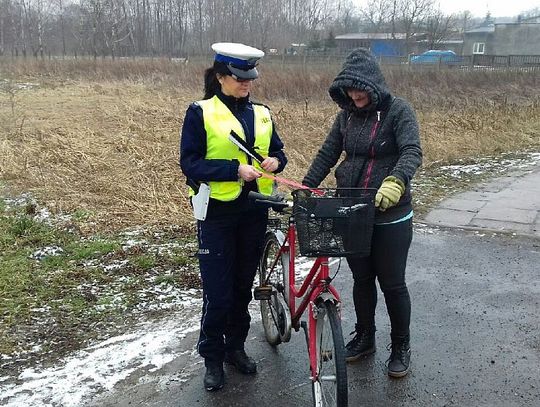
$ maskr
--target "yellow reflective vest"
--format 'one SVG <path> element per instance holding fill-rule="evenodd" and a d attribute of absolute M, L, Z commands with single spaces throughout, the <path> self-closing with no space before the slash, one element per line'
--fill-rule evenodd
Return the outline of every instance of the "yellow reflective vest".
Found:
<path fill-rule="evenodd" d="M 207 150 L 205 159 L 215 159 L 238 160 L 240 164 L 248 164 L 248 156 L 228 139 L 232 129 L 241 137 L 246 139 L 242 125 L 229 109 L 216 95 L 215 96 L 209 99 L 196 102 L 202 108 L 204 125 L 207 137 Z M 272 132 L 272 122 L 269 109 L 261 105 L 253 104 L 254 116 L 255 148 L 258 153 L 264 157 L 268 156 Z M 244 181 L 240 178 L 235 181 L 209 181 L 210 191 L 210 198 L 222 201 L 232 201 L 240 195 Z M 261 177 L 256 180 L 260 192 L 269 196 L 272 192 L 273 180 Z M 263 171 L 259 164 L 255 161 L 251 164 L 259 170 Z M 194 194 L 190 187 L 190 195 Z"/>

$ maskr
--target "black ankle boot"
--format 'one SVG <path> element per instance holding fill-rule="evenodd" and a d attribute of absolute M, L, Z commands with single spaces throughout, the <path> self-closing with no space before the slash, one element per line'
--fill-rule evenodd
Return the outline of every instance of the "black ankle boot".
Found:
<path fill-rule="evenodd" d="M 215 391 L 221 389 L 224 385 L 224 375 L 223 364 L 218 362 L 206 362 L 206 372 L 204 378 L 204 386 L 207 391 Z"/>
<path fill-rule="evenodd" d="M 391 354 L 388 360 L 388 375 L 392 377 L 399 378 L 404 377 L 408 373 L 410 365 L 411 349 L 410 350 L 409 335 L 404 337 L 400 337 L 392 338 L 391 350 Z"/>
<path fill-rule="evenodd" d="M 376 349 L 375 344 L 375 327 L 367 330 L 357 329 L 350 334 L 356 333 L 353 339 L 346 344 L 345 349 L 345 357 L 347 362 L 352 362 L 356 361 L 362 357 L 370 354 L 374 353 Z"/>
<path fill-rule="evenodd" d="M 252 358 L 248 356 L 244 350 L 236 350 L 234 351 L 227 352 L 225 358 L 225 362 L 231 364 L 235 366 L 237 370 L 244 374 L 255 374 L 257 370 L 257 367 L 255 362 Z"/>

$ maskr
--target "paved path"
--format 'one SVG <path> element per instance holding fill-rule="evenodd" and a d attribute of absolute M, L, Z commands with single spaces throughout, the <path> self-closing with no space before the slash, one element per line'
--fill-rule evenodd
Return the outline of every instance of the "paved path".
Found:
<path fill-rule="evenodd" d="M 505 232 L 513 232 L 520 235 L 540 237 L 540 164 L 536 164 L 532 169 L 516 171 L 495 180 L 477 185 L 473 190 L 459 194 L 445 200 L 425 217 L 426 222 L 434 225 Z"/>
<path fill-rule="evenodd" d="M 540 283 L 537 266 L 540 261 L 540 249 L 536 238 L 453 229 L 442 229 L 417 225 L 407 268 L 407 279 L 412 298 L 413 316 L 411 323 L 413 352 L 410 375 L 401 380 L 392 380 L 386 373 L 385 363 L 390 353 L 385 348 L 390 341 L 390 328 L 383 298 L 380 293 L 376 316 L 377 330 L 377 352 L 357 363 L 348 365 L 349 393 L 349 407 L 540 407 Z M 226 385 L 222 391 L 212 394 L 203 390 L 202 381 L 204 370 L 201 359 L 195 352 L 196 332 L 182 341 L 178 357 L 159 370 L 143 369 L 115 386 L 115 391 L 86 403 L 86 407 L 298 407 L 312 406 L 305 339 L 302 332 L 293 332 L 291 342 L 274 348 L 266 343 L 255 303 L 252 314 L 254 318 L 246 350 L 258 361 L 258 374 L 252 377 L 243 376 L 226 366 Z M 355 321 L 351 294 L 352 275 L 343 263 L 342 268 L 334 282 L 342 295 L 342 323 L 345 340 L 349 340 Z"/>

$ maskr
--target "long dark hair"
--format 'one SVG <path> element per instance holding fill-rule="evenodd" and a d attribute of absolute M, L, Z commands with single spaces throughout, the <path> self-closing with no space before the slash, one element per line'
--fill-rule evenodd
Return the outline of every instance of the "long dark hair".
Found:
<path fill-rule="evenodd" d="M 217 91 L 221 89 L 221 86 L 218 80 L 216 70 L 214 66 L 206 69 L 204 75 L 204 95 L 203 99 L 209 99 L 213 97 L 217 92 Z"/>
<path fill-rule="evenodd" d="M 218 75 L 230 75 L 231 73 L 224 62 L 214 61 L 214 65 L 206 70 L 204 76 L 204 99 L 210 99 L 221 89 L 221 85 L 218 80 Z"/>

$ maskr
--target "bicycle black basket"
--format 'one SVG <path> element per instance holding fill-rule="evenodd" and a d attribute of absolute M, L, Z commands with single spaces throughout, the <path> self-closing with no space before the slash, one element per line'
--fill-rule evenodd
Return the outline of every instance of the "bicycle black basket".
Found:
<path fill-rule="evenodd" d="M 336 257 L 351 256 L 367 256 L 370 252 L 374 213 L 375 209 L 374 202 L 375 189 L 339 188 L 335 189 L 297 190 L 293 191 L 293 213 L 296 226 L 300 254 L 311 257 L 326 256 Z"/>

